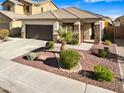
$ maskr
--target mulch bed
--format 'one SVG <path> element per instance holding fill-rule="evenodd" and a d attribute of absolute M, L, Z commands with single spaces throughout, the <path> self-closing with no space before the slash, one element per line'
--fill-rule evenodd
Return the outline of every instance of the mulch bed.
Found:
<path fill-rule="evenodd" d="M 81 57 L 81 64 L 83 69 L 79 72 L 75 73 L 67 73 L 59 70 L 58 68 L 58 64 L 55 56 L 55 52 L 45 51 L 41 51 L 42 49 L 41 50 L 39 49 L 35 51 L 36 54 L 40 54 L 44 56 L 49 56 L 47 57 L 49 58 L 44 61 L 39 60 L 38 62 L 38 60 L 34 61 L 30 61 L 26 60 L 23 58 L 26 54 L 18 57 L 14 59 L 13 60 L 13 61 L 30 66 L 43 70 L 59 75 L 63 76 L 77 80 L 84 82 L 88 84 L 90 84 L 104 88 L 114 91 L 116 91 L 118 93 L 124 93 L 123 88 L 121 83 L 120 74 L 119 65 L 117 61 L 116 48 L 114 47 L 117 47 L 113 44 L 111 48 L 112 52 L 109 56 L 110 59 L 99 58 L 98 56 L 92 54 L 91 51 L 92 50 L 93 50 L 97 49 L 102 48 L 106 45 L 94 45 L 91 49 L 90 51 L 88 51 L 76 50 L 80 52 L 81 56 L 85 56 L 83 57 L 85 58 Z M 111 82 L 100 82 L 94 79 L 93 74 L 93 69 L 96 64 L 101 64 L 105 66 L 106 67 L 107 67 L 113 71 L 115 75 L 115 79 Z"/>

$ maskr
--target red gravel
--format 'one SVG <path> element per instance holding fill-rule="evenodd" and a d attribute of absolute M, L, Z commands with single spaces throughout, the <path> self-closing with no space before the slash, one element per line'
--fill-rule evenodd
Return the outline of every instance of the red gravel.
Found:
<path fill-rule="evenodd" d="M 98 86 L 104 88 L 114 91 L 116 91 L 118 93 L 124 93 L 121 82 L 120 81 L 120 75 L 119 66 L 115 59 L 116 59 L 116 54 L 114 57 L 114 61 L 110 60 L 111 59 L 106 59 L 100 58 L 92 54 L 91 55 L 91 51 L 84 51 L 78 50 L 82 56 L 84 56 L 84 60 L 83 57 L 81 58 L 82 71 L 75 73 L 68 73 L 61 71 L 58 69 L 58 65 L 55 57 L 54 52 L 46 52 L 36 51 L 37 55 L 42 54 L 40 55 L 47 56 L 48 58 L 48 59 L 44 61 L 31 61 L 25 60 L 23 57 L 27 54 L 18 57 L 12 60 L 17 62 L 19 63 L 34 67 L 53 73 L 58 74 L 56 75 L 60 75 L 77 80 L 90 84 Z M 107 67 L 113 71 L 115 75 L 115 79 L 111 82 L 100 82 L 94 79 L 94 77 L 92 76 L 94 65 L 96 65 L 97 64 L 101 64 Z M 104 45 L 95 45 L 90 49 L 93 49 L 104 48 L 102 47 L 106 45 Z M 115 45 L 112 46 L 113 53 L 116 53 Z M 110 56 L 112 59 L 111 55 L 113 55 L 112 53 Z"/>

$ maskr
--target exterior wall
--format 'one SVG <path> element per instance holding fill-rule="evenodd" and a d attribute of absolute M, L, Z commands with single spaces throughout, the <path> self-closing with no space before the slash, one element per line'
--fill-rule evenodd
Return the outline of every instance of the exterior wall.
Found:
<path fill-rule="evenodd" d="M 49 2 L 48 2 L 46 3 L 45 3 L 39 6 L 33 5 L 32 5 L 31 9 L 32 15 L 35 14 L 41 13 L 44 12 L 51 10 L 56 10 L 57 8 L 53 3 Z M 43 8 L 43 11 L 41 11 L 41 8 Z"/>
<path fill-rule="evenodd" d="M 9 2 L 8 2 L 2 6 L 5 8 L 6 11 L 7 6 L 10 6 L 10 11 L 14 11 L 12 12 L 19 14 L 24 14 L 23 10 L 23 6 L 21 5 L 14 5 L 13 3 Z"/>
<path fill-rule="evenodd" d="M 22 10 L 24 10 L 23 7 L 24 6 L 19 5 L 15 5 L 14 8 L 14 13 L 19 14 L 24 14 L 24 11 Z"/>
<path fill-rule="evenodd" d="M 13 21 L 11 22 L 10 23 L 10 36 L 16 36 L 21 34 L 22 22 L 23 21 Z"/>
<path fill-rule="evenodd" d="M 26 2 L 22 1 L 20 2 L 24 4 L 24 6 L 22 5 L 14 5 L 13 3 L 9 2 L 8 2 L 3 6 L 5 7 L 10 6 L 10 11 L 13 11 L 14 13 L 21 14 L 31 15 L 35 14 L 42 13 L 41 8 L 43 8 L 43 12 L 51 10 L 55 10 L 58 8 L 51 2 L 47 2 L 40 5 L 41 6 L 36 5 L 32 5 Z M 29 13 L 26 12 L 26 6 L 29 6 Z"/>
<path fill-rule="evenodd" d="M 21 28 L 22 26 L 22 21 L 12 21 L 11 24 L 11 28 Z"/>
<path fill-rule="evenodd" d="M 21 34 L 22 32 L 22 38 L 25 38 L 26 36 L 26 24 L 39 25 L 53 25 L 53 39 L 55 34 L 56 29 L 57 31 L 59 27 L 58 28 L 59 24 L 57 21 L 58 20 L 52 20 L 48 21 L 42 20 L 24 20 L 23 23 L 22 29 Z"/>
<path fill-rule="evenodd" d="M 51 10 L 56 10 L 57 8 L 53 3 L 49 2 L 45 3 L 41 5 L 40 4 L 40 9 L 43 8 L 43 12 Z"/>
<path fill-rule="evenodd" d="M 31 12 L 32 10 L 32 16 L 33 14 L 37 14 L 41 13 L 41 8 L 38 6 L 32 6 Z"/>
<path fill-rule="evenodd" d="M 84 40 L 90 40 L 91 38 L 91 32 L 92 34 L 91 29 L 91 24 L 89 23 L 84 23 L 83 26 L 84 38 Z"/>

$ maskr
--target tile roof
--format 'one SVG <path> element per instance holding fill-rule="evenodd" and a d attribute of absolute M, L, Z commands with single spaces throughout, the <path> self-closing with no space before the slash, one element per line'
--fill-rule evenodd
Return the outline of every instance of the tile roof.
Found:
<path fill-rule="evenodd" d="M 56 16 L 51 12 L 53 11 L 49 11 L 42 13 L 29 16 L 27 16 L 21 19 L 57 19 Z"/>
<path fill-rule="evenodd" d="M 93 18 L 97 19 L 100 18 L 101 20 L 101 17 L 93 13 L 90 13 L 79 9 L 74 7 L 69 7 L 71 8 L 62 9 L 64 8 L 55 10 L 52 11 L 49 11 L 42 13 L 28 16 L 24 18 L 21 19 L 51 19 L 49 18 L 54 19 L 82 19 Z"/>
<path fill-rule="evenodd" d="M 40 4 L 50 1 L 48 0 L 42 0 L 38 2 L 37 2 L 30 0 L 22 0 L 30 4 L 40 5 Z"/>
<path fill-rule="evenodd" d="M 18 0 L 7 0 L 1 4 L 4 4 L 9 1 L 15 4 L 24 5 L 22 3 L 17 1 Z"/>
<path fill-rule="evenodd" d="M 119 20 L 124 19 L 124 15 L 123 15 L 119 17 L 114 20 Z"/>
<path fill-rule="evenodd" d="M 66 8 L 65 10 L 74 15 L 81 19 L 86 18 L 99 18 L 99 17 L 93 14 L 89 13 L 84 10 L 81 10 L 77 8 L 73 7 L 68 7 L 70 8 Z"/>
<path fill-rule="evenodd" d="M 18 19 L 26 17 L 26 15 L 20 14 L 16 14 L 13 12 L 2 10 L 0 12 L 1 13 L 9 18 L 13 20 L 14 19 Z"/>

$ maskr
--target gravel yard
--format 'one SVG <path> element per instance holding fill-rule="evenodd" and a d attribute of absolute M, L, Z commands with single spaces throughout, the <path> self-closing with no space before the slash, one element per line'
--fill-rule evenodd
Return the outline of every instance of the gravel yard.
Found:
<path fill-rule="evenodd" d="M 122 87 L 122 85 L 120 81 L 120 73 L 118 64 L 117 60 L 117 56 L 115 54 L 116 52 L 115 45 L 112 45 L 111 49 L 109 49 L 113 52 L 111 53 L 110 54 L 108 59 L 103 58 L 99 58 L 98 56 L 92 54 L 91 51 L 91 50 L 95 50 L 100 48 L 104 48 L 102 47 L 106 45 L 94 45 L 91 49 L 90 51 L 86 51 L 78 50 L 76 51 L 79 51 L 81 56 L 80 62 L 82 67 L 82 70 L 78 72 L 74 73 L 69 73 L 62 71 L 60 71 L 58 67 L 58 63 L 55 56 L 55 52 L 46 51 L 42 51 L 42 49 L 37 49 L 39 50 L 34 51 L 37 55 L 41 54 L 41 55 L 46 57 L 47 59 L 45 61 L 39 60 L 31 61 L 25 60 L 23 57 L 27 54 L 18 57 L 14 59 L 13 60 L 13 61 L 30 66 L 43 70 L 59 75 L 63 76 L 77 80 L 90 84 L 94 85 L 111 90 L 115 91 L 119 93 L 124 93 Z M 108 83 L 110 82 L 100 82 L 94 79 L 93 74 L 93 69 L 96 64 L 101 64 L 110 69 L 114 72 L 115 78 L 112 82 Z"/>

